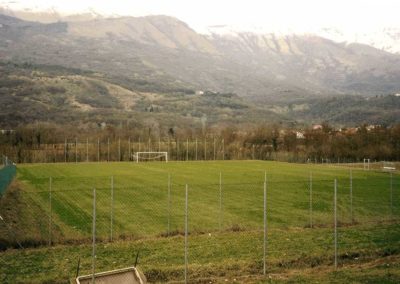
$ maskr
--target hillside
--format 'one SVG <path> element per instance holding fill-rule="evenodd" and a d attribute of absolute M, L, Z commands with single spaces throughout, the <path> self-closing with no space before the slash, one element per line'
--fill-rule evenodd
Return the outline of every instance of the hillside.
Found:
<path fill-rule="evenodd" d="M 184 23 L 174 18 L 165 16 L 127 17 L 43 24 L 35 22 L 28 22 L 2 15 L 0 17 L 1 59 L 56 65 L 100 72 L 125 77 L 129 80 L 137 79 L 168 84 L 179 82 L 196 88 L 223 92 L 233 92 L 248 99 L 266 102 L 297 97 L 316 97 L 343 94 L 373 95 L 399 92 L 400 87 L 400 56 L 382 51 L 365 45 L 336 43 L 320 37 L 307 35 L 279 37 L 273 34 L 259 35 L 248 33 L 241 33 L 234 35 L 218 35 L 204 36 L 197 33 Z"/>
<path fill-rule="evenodd" d="M 183 88 L 170 89 L 164 92 L 152 92 L 146 91 L 146 85 L 135 81 L 125 84 L 119 80 L 106 77 L 102 74 L 58 67 L 59 66 L 18 65 L 7 63 L 0 63 L 0 102 L 4 107 L 0 114 L 1 127 L 15 126 L 21 123 L 30 123 L 36 121 L 48 121 L 62 124 L 76 122 L 82 124 L 99 123 L 103 122 L 117 124 L 132 122 L 139 125 L 161 125 L 166 127 L 198 125 L 228 122 L 248 122 L 264 120 L 277 120 L 283 117 L 244 101 L 235 94 L 207 93 L 197 96 L 193 90 Z"/>
<path fill-rule="evenodd" d="M 0 25 L 1 99 L 7 107 L 1 114 L 3 127 L 34 121 L 52 121 L 63 123 L 71 118 L 84 124 L 106 122 L 115 124 L 136 121 L 141 125 L 146 125 L 145 121 L 155 121 L 169 127 L 179 124 L 186 125 L 199 125 L 221 123 L 271 122 L 292 123 L 296 120 L 305 123 L 325 121 L 341 125 L 360 123 L 377 124 L 390 124 L 398 122 L 398 107 L 397 98 L 385 98 L 390 94 L 398 93 L 400 89 L 400 57 L 365 45 L 338 43 L 312 35 L 279 37 L 273 34 L 259 35 L 249 33 L 200 35 L 180 20 L 165 16 L 82 19 L 78 21 L 60 22 L 47 24 L 25 21 L 10 16 L 0 15 Z M 195 96 L 196 91 L 204 91 L 206 96 Z M 393 104 L 384 102 L 392 100 Z"/>

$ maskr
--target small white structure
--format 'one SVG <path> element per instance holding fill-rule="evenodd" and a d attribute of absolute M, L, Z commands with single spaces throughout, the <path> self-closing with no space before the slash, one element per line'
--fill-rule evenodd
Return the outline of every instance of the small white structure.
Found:
<path fill-rule="evenodd" d="M 89 284 L 93 283 L 110 284 L 145 284 L 146 280 L 143 274 L 138 271 L 135 267 L 131 267 L 127 268 L 105 272 L 95 273 L 94 275 L 90 275 L 80 276 L 75 279 L 75 284 Z"/>

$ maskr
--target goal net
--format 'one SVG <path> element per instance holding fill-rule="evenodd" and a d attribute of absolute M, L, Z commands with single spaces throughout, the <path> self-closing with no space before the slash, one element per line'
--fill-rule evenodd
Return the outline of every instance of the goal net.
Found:
<path fill-rule="evenodd" d="M 137 162 L 137 163 L 140 161 L 163 161 L 168 162 L 168 152 L 137 152 L 133 154 L 133 160 Z"/>

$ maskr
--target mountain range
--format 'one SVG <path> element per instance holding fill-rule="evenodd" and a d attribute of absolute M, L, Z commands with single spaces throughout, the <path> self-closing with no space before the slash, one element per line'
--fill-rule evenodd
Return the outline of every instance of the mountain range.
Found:
<path fill-rule="evenodd" d="M 213 32 L 206 35 L 197 33 L 185 23 L 175 18 L 166 16 L 126 17 L 103 18 L 90 15 L 72 18 L 50 23 L 22 20 L 15 17 L 0 14 L 0 60 L 5 64 L 41 66 L 57 66 L 68 69 L 72 76 L 84 72 L 90 72 L 90 76 L 133 92 L 168 94 L 189 94 L 208 92 L 215 94 L 232 94 L 250 109 L 258 109 L 263 108 L 270 117 L 271 111 L 276 113 L 277 119 L 288 120 L 282 116 L 290 115 L 289 120 L 300 120 L 311 115 L 289 112 L 276 111 L 290 105 L 292 110 L 299 106 L 306 105 L 306 109 L 316 105 L 316 101 L 327 100 L 337 97 L 373 97 L 400 93 L 400 55 L 364 44 L 339 42 L 313 35 L 291 35 L 259 34 L 247 32 L 233 33 L 221 33 Z M 380 122 L 375 113 L 373 121 L 366 116 L 365 122 Z M 267 119 L 259 113 L 261 121 Z"/>

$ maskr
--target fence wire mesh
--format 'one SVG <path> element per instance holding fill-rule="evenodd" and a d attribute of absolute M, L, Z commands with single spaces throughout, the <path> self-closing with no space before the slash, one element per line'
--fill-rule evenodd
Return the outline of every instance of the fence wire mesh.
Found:
<path fill-rule="evenodd" d="M 154 182 L 143 184 L 137 175 L 134 180 L 129 176 L 70 177 L 40 178 L 34 179 L 34 188 L 19 193 L 20 212 L 11 223 L 5 218 L 1 228 L 1 239 L 4 247 L 16 246 L 17 242 L 25 247 L 61 244 L 81 244 L 78 255 L 83 258 L 79 266 L 81 275 L 92 273 L 93 261 L 89 256 L 92 252 L 93 226 L 95 221 L 96 260 L 96 271 L 116 269 L 133 265 L 136 253 L 140 253 L 142 268 L 149 281 L 188 281 L 213 276 L 223 276 L 224 271 L 230 271 L 230 275 L 263 274 L 265 268 L 268 273 L 291 267 L 312 266 L 320 264 L 333 265 L 335 260 L 334 179 L 327 177 L 307 177 L 294 181 L 278 180 L 271 176 L 260 176 L 259 182 L 229 183 L 229 173 L 221 173 L 207 183 L 188 183 L 187 212 L 185 208 L 186 196 L 186 183 L 176 182 L 171 175 L 160 178 L 160 174 L 154 173 Z M 391 174 L 372 179 L 367 175 L 356 178 L 342 178 L 338 180 L 336 200 L 337 232 L 337 257 L 340 265 L 352 259 L 362 257 L 363 252 L 372 250 L 399 249 L 400 183 L 399 176 Z M 93 213 L 93 188 L 96 188 L 95 206 L 95 219 Z M 185 231 L 187 227 L 187 235 L 185 247 Z M 72 268 L 77 264 L 69 263 Z"/>

